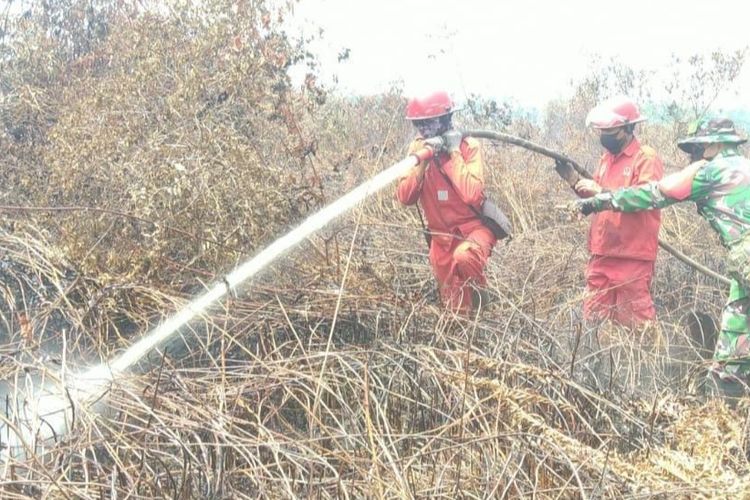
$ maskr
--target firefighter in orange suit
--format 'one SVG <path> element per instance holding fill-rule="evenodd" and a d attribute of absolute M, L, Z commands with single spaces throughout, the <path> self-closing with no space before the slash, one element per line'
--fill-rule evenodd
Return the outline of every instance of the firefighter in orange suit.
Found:
<path fill-rule="evenodd" d="M 626 326 L 637 326 L 655 318 L 656 314 L 650 291 L 657 251 L 660 222 L 659 209 L 646 212 L 629 213 L 617 212 L 602 212 L 595 215 L 591 222 L 588 241 L 590 257 L 586 271 L 586 278 L 589 295 L 584 302 L 584 316 L 590 320 L 608 319 Z M 578 194 L 585 197 L 660 180 L 663 176 L 663 164 L 656 152 L 648 146 L 642 145 L 634 135 L 635 124 L 644 120 L 636 104 L 628 98 L 618 97 L 604 102 L 592 109 L 587 117 L 587 124 L 599 131 L 601 144 L 605 149 L 592 180 L 582 179 L 575 187 Z"/>
<path fill-rule="evenodd" d="M 413 123 L 419 135 L 410 145 L 409 153 L 417 155 L 421 162 L 399 180 L 396 194 L 399 201 L 405 205 L 421 204 L 430 236 L 429 260 L 438 283 L 441 297 L 448 308 L 455 312 L 466 313 L 479 306 L 480 298 L 486 295 L 478 293 L 486 284 L 484 269 L 497 240 L 491 231 L 483 225 L 477 214 L 481 209 L 484 198 L 483 163 L 479 143 L 473 138 L 463 138 L 461 133 L 453 129 L 452 116 L 455 109 L 453 101 L 446 92 L 439 91 L 425 96 L 408 100 L 405 118 Z"/>

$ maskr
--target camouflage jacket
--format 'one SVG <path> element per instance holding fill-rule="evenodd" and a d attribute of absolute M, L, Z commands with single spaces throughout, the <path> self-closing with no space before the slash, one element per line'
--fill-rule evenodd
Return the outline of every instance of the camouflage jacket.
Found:
<path fill-rule="evenodd" d="M 740 155 L 736 148 L 726 148 L 711 161 L 701 161 L 692 164 L 680 171 L 666 176 L 660 181 L 654 181 L 644 185 L 619 190 L 612 193 L 609 202 L 614 210 L 628 212 L 660 208 L 682 201 L 690 200 L 696 203 L 698 213 L 707 220 L 712 227 L 719 235 L 723 246 L 730 247 L 750 232 L 750 160 Z"/>

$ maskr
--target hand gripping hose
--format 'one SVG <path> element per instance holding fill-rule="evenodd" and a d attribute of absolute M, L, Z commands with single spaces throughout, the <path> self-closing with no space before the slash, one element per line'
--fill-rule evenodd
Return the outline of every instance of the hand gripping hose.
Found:
<path fill-rule="evenodd" d="M 575 171 L 579 175 L 584 178 L 591 179 L 591 174 L 583 168 L 576 162 L 568 157 L 558 152 L 524 139 L 509 134 L 485 130 L 468 130 L 463 132 L 464 136 L 468 136 L 502 142 L 518 146 L 531 151 L 569 164 Z M 727 285 L 731 285 L 731 280 L 715 271 L 706 267 L 683 253 L 673 246 L 659 238 L 659 246 L 679 260 L 684 263 L 707 276 L 711 277 Z"/>

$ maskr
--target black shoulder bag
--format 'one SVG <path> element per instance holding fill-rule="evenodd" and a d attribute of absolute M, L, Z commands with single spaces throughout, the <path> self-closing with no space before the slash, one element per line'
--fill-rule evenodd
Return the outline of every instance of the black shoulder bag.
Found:
<path fill-rule="evenodd" d="M 506 238 L 512 239 L 512 231 L 511 224 L 508 218 L 496 204 L 486 196 L 485 197 L 480 211 L 470 205 L 467 205 L 487 228 L 490 229 L 494 236 L 499 240 Z M 459 193 L 447 174 L 439 167 L 437 167 L 438 170 L 461 200 Z"/>

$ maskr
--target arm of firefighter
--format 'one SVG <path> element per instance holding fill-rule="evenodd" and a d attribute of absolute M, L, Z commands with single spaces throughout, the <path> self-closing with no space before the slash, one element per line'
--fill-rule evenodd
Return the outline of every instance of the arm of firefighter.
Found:
<path fill-rule="evenodd" d="M 480 211 L 484 198 L 483 161 L 481 155 L 480 147 L 478 141 L 473 138 L 465 138 L 461 145 L 460 150 L 450 152 L 450 157 L 452 165 L 451 169 L 446 169 L 446 172 L 463 202 Z"/>
<path fill-rule="evenodd" d="M 429 159 L 424 159 L 411 169 L 402 177 L 398 181 L 396 192 L 397 199 L 404 205 L 412 205 L 416 203 L 420 197 L 424 179 L 424 175 Z M 408 155 L 414 154 L 421 159 L 420 152 L 425 150 L 421 140 L 416 140 L 409 146 Z"/>

